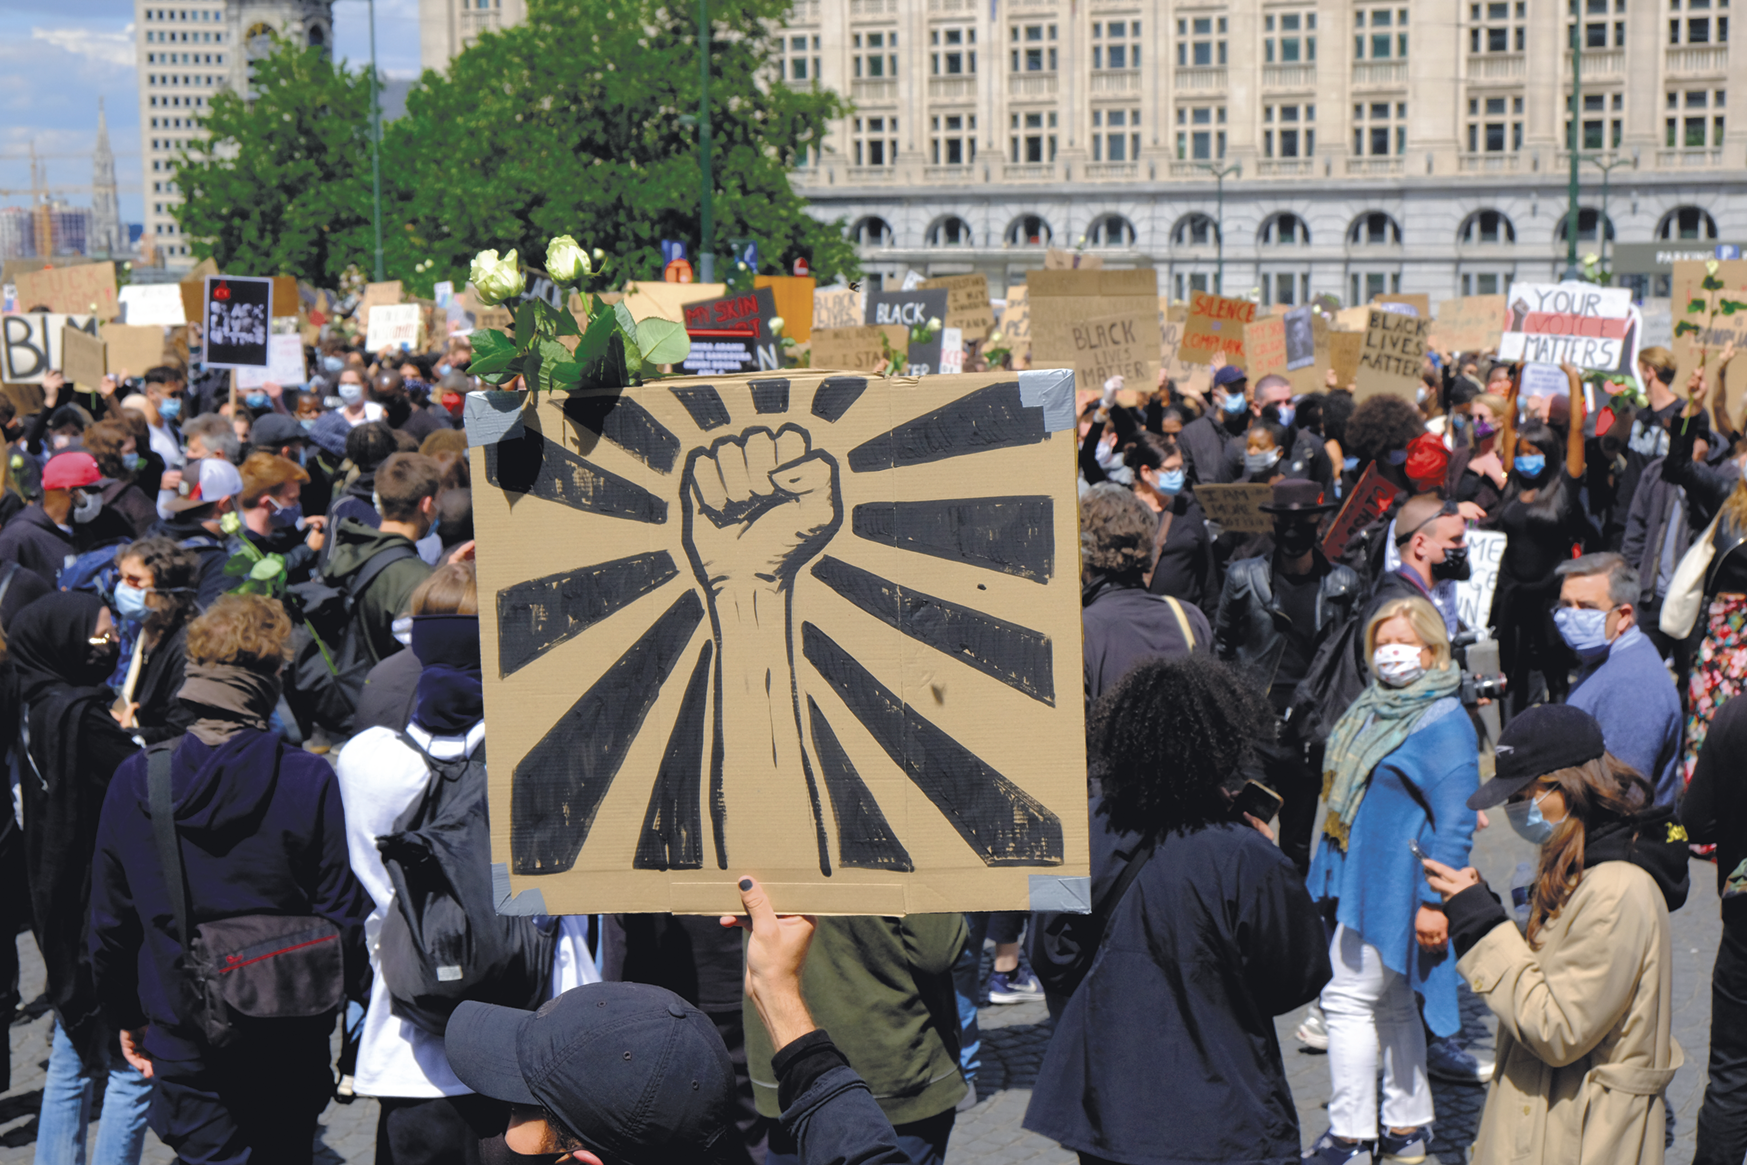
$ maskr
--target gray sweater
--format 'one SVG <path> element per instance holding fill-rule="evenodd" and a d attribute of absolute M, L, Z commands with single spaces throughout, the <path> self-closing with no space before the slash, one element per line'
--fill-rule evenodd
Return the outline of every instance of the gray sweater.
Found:
<path fill-rule="evenodd" d="M 1657 805 L 1674 806 L 1682 786 L 1678 771 L 1682 729 L 1681 707 L 1674 681 L 1650 640 L 1634 626 L 1618 637 L 1598 662 L 1586 664 L 1566 703 L 1590 713 L 1601 725 L 1607 750 L 1642 773 L 1655 787 Z"/>

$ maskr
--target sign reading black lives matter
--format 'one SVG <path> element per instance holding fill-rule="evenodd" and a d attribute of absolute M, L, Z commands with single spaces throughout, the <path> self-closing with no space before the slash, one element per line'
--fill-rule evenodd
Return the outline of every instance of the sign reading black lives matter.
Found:
<path fill-rule="evenodd" d="M 572 394 L 472 393 L 467 404 L 477 512 L 486 716 L 493 745 L 490 812 L 499 909 L 510 914 L 737 910 L 739 876 L 758 875 L 780 911 L 884 915 L 976 909 L 1089 909 L 1073 375 L 1061 370 L 887 379 L 797 370 L 788 375 L 696 377 Z"/>
<path fill-rule="evenodd" d="M 269 363 L 269 322 L 272 317 L 273 282 L 271 278 L 208 276 L 205 281 L 204 334 L 204 364 L 209 368 L 266 367 Z"/>
<path fill-rule="evenodd" d="M 907 352 L 907 371 L 912 375 L 924 375 L 941 371 L 943 360 L 944 321 L 948 313 L 949 291 L 944 288 L 918 289 L 908 291 L 872 292 L 866 296 L 866 324 L 872 326 L 900 325 L 909 328 L 925 325 L 931 320 L 941 320 L 943 326 L 923 341 L 910 343 Z"/>

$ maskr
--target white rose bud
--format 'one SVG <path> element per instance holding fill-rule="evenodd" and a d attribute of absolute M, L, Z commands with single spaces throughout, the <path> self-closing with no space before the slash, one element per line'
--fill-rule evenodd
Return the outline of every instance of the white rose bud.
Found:
<path fill-rule="evenodd" d="M 786 325 L 783 318 L 779 316 L 774 316 L 769 323 L 769 330 L 774 334 L 780 334 Z"/>
<path fill-rule="evenodd" d="M 591 252 L 594 262 L 598 265 L 604 262 L 606 257 L 604 250 L 598 247 Z"/>
<path fill-rule="evenodd" d="M 937 317 L 931 317 L 927 323 L 927 329 L 930 333 L 942 329 L 942 321 Z"/>
<path fill-rule="evenodd" d="M 495 306 L 507 299 L 521 294 L 525 288 L 525 278 L 520 268 L 516 251 L 512 249 L 500 259 L 497 250 L 482 250 L 471 263 L 470 277 L 480 301 L 487 306 Z"/>
<path fill-rule="evenodd" d="M 589 257 L 570 235 L 561 235 L 550 240 L 546 256 L 546 266 L 548 274 L 554 281 L 565 284 L 574 283 L 592 271 Z"/>
<path fill-rule="evenodd" d="M 1003 334 L 998 329 L 990 332 L 988 339 L 988 343 L 996 343 L 1003 339 Z"/>

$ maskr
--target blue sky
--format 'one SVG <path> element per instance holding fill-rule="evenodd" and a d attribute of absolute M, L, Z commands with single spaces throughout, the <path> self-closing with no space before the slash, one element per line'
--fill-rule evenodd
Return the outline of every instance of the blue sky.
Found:
<path fill-rule="evenodd" d="M 99 95 L 105 99 L 124 221 L 139 222 L 143 212 L 140 163 L 140 126 L 133 35 L 133 0 L 62 0 L 50 7 L 39 0 L 0 0 L 0 107 L 6 114 L 0 125 L 0 190 L 23 192 L 0 194 L 0 205 L 26 205 L 30 183 L 27 151 L 32 140 L 45 164 L 49 187 L 81 187 L 61 194 L 72 205 L 88 205 Z M 415 77 L 418 71 L 417 0 L 376 0 L 378 62 L 388 77 Z M 333 5 L 337 54 L 357 65 L 368 60 L 369 49 L 366 0 L 339 0 Z"/>

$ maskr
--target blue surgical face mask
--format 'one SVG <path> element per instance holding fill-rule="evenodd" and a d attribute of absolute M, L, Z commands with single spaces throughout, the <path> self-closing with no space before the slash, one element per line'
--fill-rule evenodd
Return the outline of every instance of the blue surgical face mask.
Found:
<path fill-rule="evenodd" d="M 436 366 L 436 372 L 439 377 L 447 376 L 452 369 L 451 365 L 447 363 L 443 363 Z"/>
<path fill-rule="evenodd" d="M 1530 454 L 1518 454 L 1514 459 L 1514 466 L 1519 475 L 1529 479 L 1538 479 L 1546 469 L 1546 458 L 1544 454 L 1538 452 Z"/>
<path fill-rule="evenodd" d="M 1155 478 L 1155 487 L 1159 493 L 1168 496 L 1173 496 L 1179 493 L 1186 484 L 1186 472 L 1183 468 L 1174 470 L 1158 470 Z"/>
<path fill-rule="evenodd" d="M 301 418 L 299 424 L 307 431 L 312 431 L 316 424 L 316 418 Z"/>
<path fill-rule="evenodd" d="M 325 372 L 336 374 L 344 369 L 345 363 L 343 359 L 334 355 L 327 355 L 322 358 L 322 366 Z"/>
<path fill-rule="evenodd" d="M 136 452 L 120 454 L 120 459 L 124 470 L 130 473 L 137 471 L 142 463 L 142 456 Z"/>
<path fill-rule="evenodd" d="M 182 408 L 182 401 L 180 397 L 166 397 L 158 404 L 157 409 L 161 419 L 165 421 L 173 421 L 179 416 Z"/>
<path fill-rule="evenodd" d="M 1355 456 L 1347 456 L 1343 458 L 1343 469 L 1346 471 L 1352 471 L 1357 469 L 1359 464 L 1359 458 Z"/>
<path fill-rule="evenodd" d="M 252 409 L 267 409 L 270 404 L 270 399 L 265 392 L 251 392 L 245 396 L 245 404 Z"/>
<path fill-rule="evenodd" d="M 1225 394 L 1221 403 L 1222 410 L 1229 415 L 1235 415 L 1243 411 L 1247 406 L 1247 400 L 1242 392 Z"/>
<path fill-rule="evenodd" d="M 1540 801 L 1546 797 L 1551 790 L 1547 790 L 1534 799 L 1507 803 L 1505 807 L 1508 822 L 1513 831 L 1530 843 L 1538 846 L 1544 844 L 1551 836 L 1557 823 L 1546 820 L 1540 811 Z"/>
<path fill-rule="evenodd" d="M 1246 473 L 1253 474 L 1265 471 L 1273 467 L 1280 460 L 1281 452 L 1278 448 L 1260 452 L 1246 452 L 1245 457 L 1245 467 Z"/>
<path fill-rule="evenodd" d="M 1282 404 L 1277 407 L 1278 423 L 1284 426 L 1291 426 L 1295 418 L 1295 406 L 1288 404 Z"/>
<path fill-rule="evenodd" d="M 302 521 L 303 517 L 301 502 L 288 505 L 281 505 L 271 514 L 271 521 L 275 526 L 283 528 L 294 528 Z"/>
<path fill-rule="evenodd" d="M 363 398 L 363 389 L 361 385 L 349 382 L 343 382 L 338 385 L 337 390 L 340 399 L 348 406 L 357 405 Z"/>
<path fill-rule="evenodd" d="M 1554 621 L 1562 637 L 1569 647 L 1580 656 L 1587 658 L 1607 652 L 1610 642 L 1606 633 L 1607 610 L 1559 607 L 1553 613 Z"/>
<path fill-rule="evenodd" d="M 121 618 L 138 622 L 146 619 L 151 612 L 147 604 L 147 591 L 119 581 L 115 587 L 115 611 Z"/>

